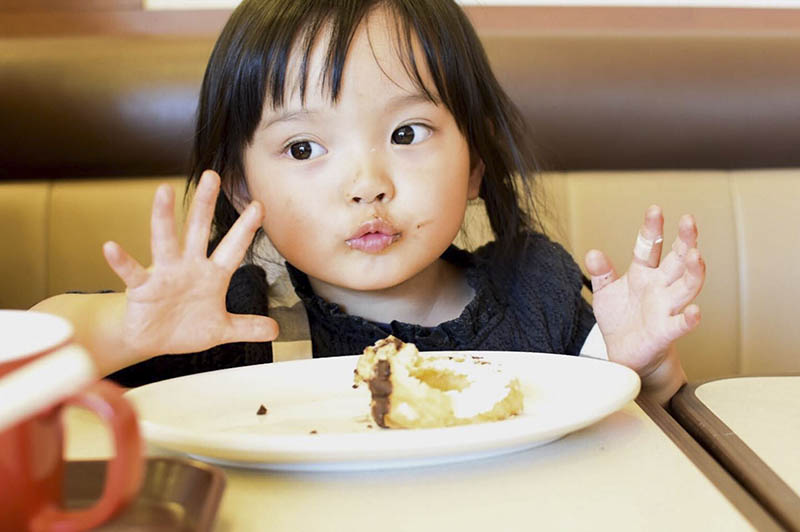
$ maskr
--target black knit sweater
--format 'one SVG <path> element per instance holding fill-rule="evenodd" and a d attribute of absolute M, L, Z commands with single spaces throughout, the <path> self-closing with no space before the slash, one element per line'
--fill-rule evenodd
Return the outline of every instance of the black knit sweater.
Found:
<path fill-rule="evenodd" d="M 595 322 L 591 308 L 581 295 L 582 279 L 581 272 L 569 254 L 559 245 L 538 234 L 528 237 L 527 244 L 514 261 L 500 265 L 489 263 L 493 244 L 489 244 L 471 254 L 452 246 L 442 255 L 444 259 L 462 268 L 476 295 L 457 318 L 431 328 L 394 321 L 388 324 L 377 323 L 344 313 L 337 305 L 327 302 L 314 293 L 306 275 L 287 263 L 292 282 L 307 311 L 314 357 L 358 354 L 368 345 L 391 334 L 424 350 L 506 350 L 577 354 Z M 115 373 L 111 378 L 128 387 L 181 375 L 224 368 L 272 361 L 271 345 L 267 343 L 238 343 L 222 345 L 198 354 L 159 356 Z M 267 285 L 264 271 L 256 266 L 243 266 L 233 275 L 227 298 L 229 312 L 267 315 Z"/>

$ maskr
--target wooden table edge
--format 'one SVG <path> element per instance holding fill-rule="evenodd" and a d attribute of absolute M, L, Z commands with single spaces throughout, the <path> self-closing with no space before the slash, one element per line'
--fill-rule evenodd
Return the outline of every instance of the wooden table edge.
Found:
<path fill-rule="evenodd" d="M 758 531 L 785 530 L 766 509 L 727 471 L 686 430 L 663 407 L 646 397 L 640 396 L 635 400 L 638 405 L 670 439 L 728 500 Z"/>
<path fill-rule="evenodd" d="M 773 516 L 775 520 L 788 530 L 800 531 L 800 497 L 742 440 L 697 397 L 695 391 L 701 385 L 721 379 L 711 379 L 703 381 L 686 384 L 675 394 L 670 403 L 670 411 L 679 424 L 700 443 L 705 450 L 712 456 Z"/>

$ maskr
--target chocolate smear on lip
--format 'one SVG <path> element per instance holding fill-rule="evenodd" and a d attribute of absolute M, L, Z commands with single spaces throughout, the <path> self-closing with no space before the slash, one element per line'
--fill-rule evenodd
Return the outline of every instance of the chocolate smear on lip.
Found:
<path fill-rule="evenodd" d="M 390 379 L 391 371 L 389 362 L 385 360 L 379 360 L 376 365 L 375 376 L 369 380 L 369 386 L 372 397 L 372 415 L 378 425 L 384 428 L 388 428 L 385 422 L 385 417 L 390 409 L 390 396 L 392 392 L 392 384 Z"/>
<path fill-rule="evenodd" d="M 256 415 L 263 415 L 267 414 L 268 411 L 266 407 L 262 404 L 257 411 Z"/>

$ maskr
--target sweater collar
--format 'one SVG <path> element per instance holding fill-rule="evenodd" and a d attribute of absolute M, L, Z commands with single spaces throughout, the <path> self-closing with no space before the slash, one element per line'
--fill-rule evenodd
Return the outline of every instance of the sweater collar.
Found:
<path fill-rule="evenodd" d="M 353 330 L 361 332 L 371 332 L 380 337 L 390 333 L 407 340 L 425 344 L 427 339 L 434 345 L 460 344 L 467 338 L 475 338 L 482 324 L 492 323 L 493 319 L 485 320 L 486 312 L 490 316 L 499 316 L 499 301 L 489 288 L 486 269 L 474 255 L 453 245 L 442 254 L 443 259 L 464 269 L 467 281 L 475 292 L 473 299 L 469 302 L 458 317 L 433 327 L 394 321 L 389 324 L 376 323 L 357 316 L 346 314 L 337 304 L 329 302 L 314 293 L 307 275 L 287 262 L 286 266 L 292 283 L 298 296 L 306 308 L 311 322 L 327 322 L 342 332 Z M 484 318 L 480 319 L 482 313 Z"/>

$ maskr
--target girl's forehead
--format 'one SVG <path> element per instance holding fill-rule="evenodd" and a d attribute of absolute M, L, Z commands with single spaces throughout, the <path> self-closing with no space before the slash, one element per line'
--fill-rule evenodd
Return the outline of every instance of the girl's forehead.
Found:
<path fill-rule="evenodd" d="M 384 9 L 379 9 L 366 16 L 355 30 L 343 61 L 337 62 L 334 56 L 333 32 L 330 24 L 326 24 L 311 42 L 310 48 L 306 49 L 303 37 L 297 39 L 288 57 L 283 95 L 283 105 L 277 107 L 303 107 L 311 101 L 333 104 L 345 93 L 360 89 L 382 87 L 385 91 L 412 94 L 426 93 L 434 102 L 439 100 L 435 84 L 432 77 L 419 39 L 412 33 L 409 39 L 401 34 L 391 14 Z M 335 88 L 333 80 L 337 69 L 341 70 L 340 85 Z"/>

